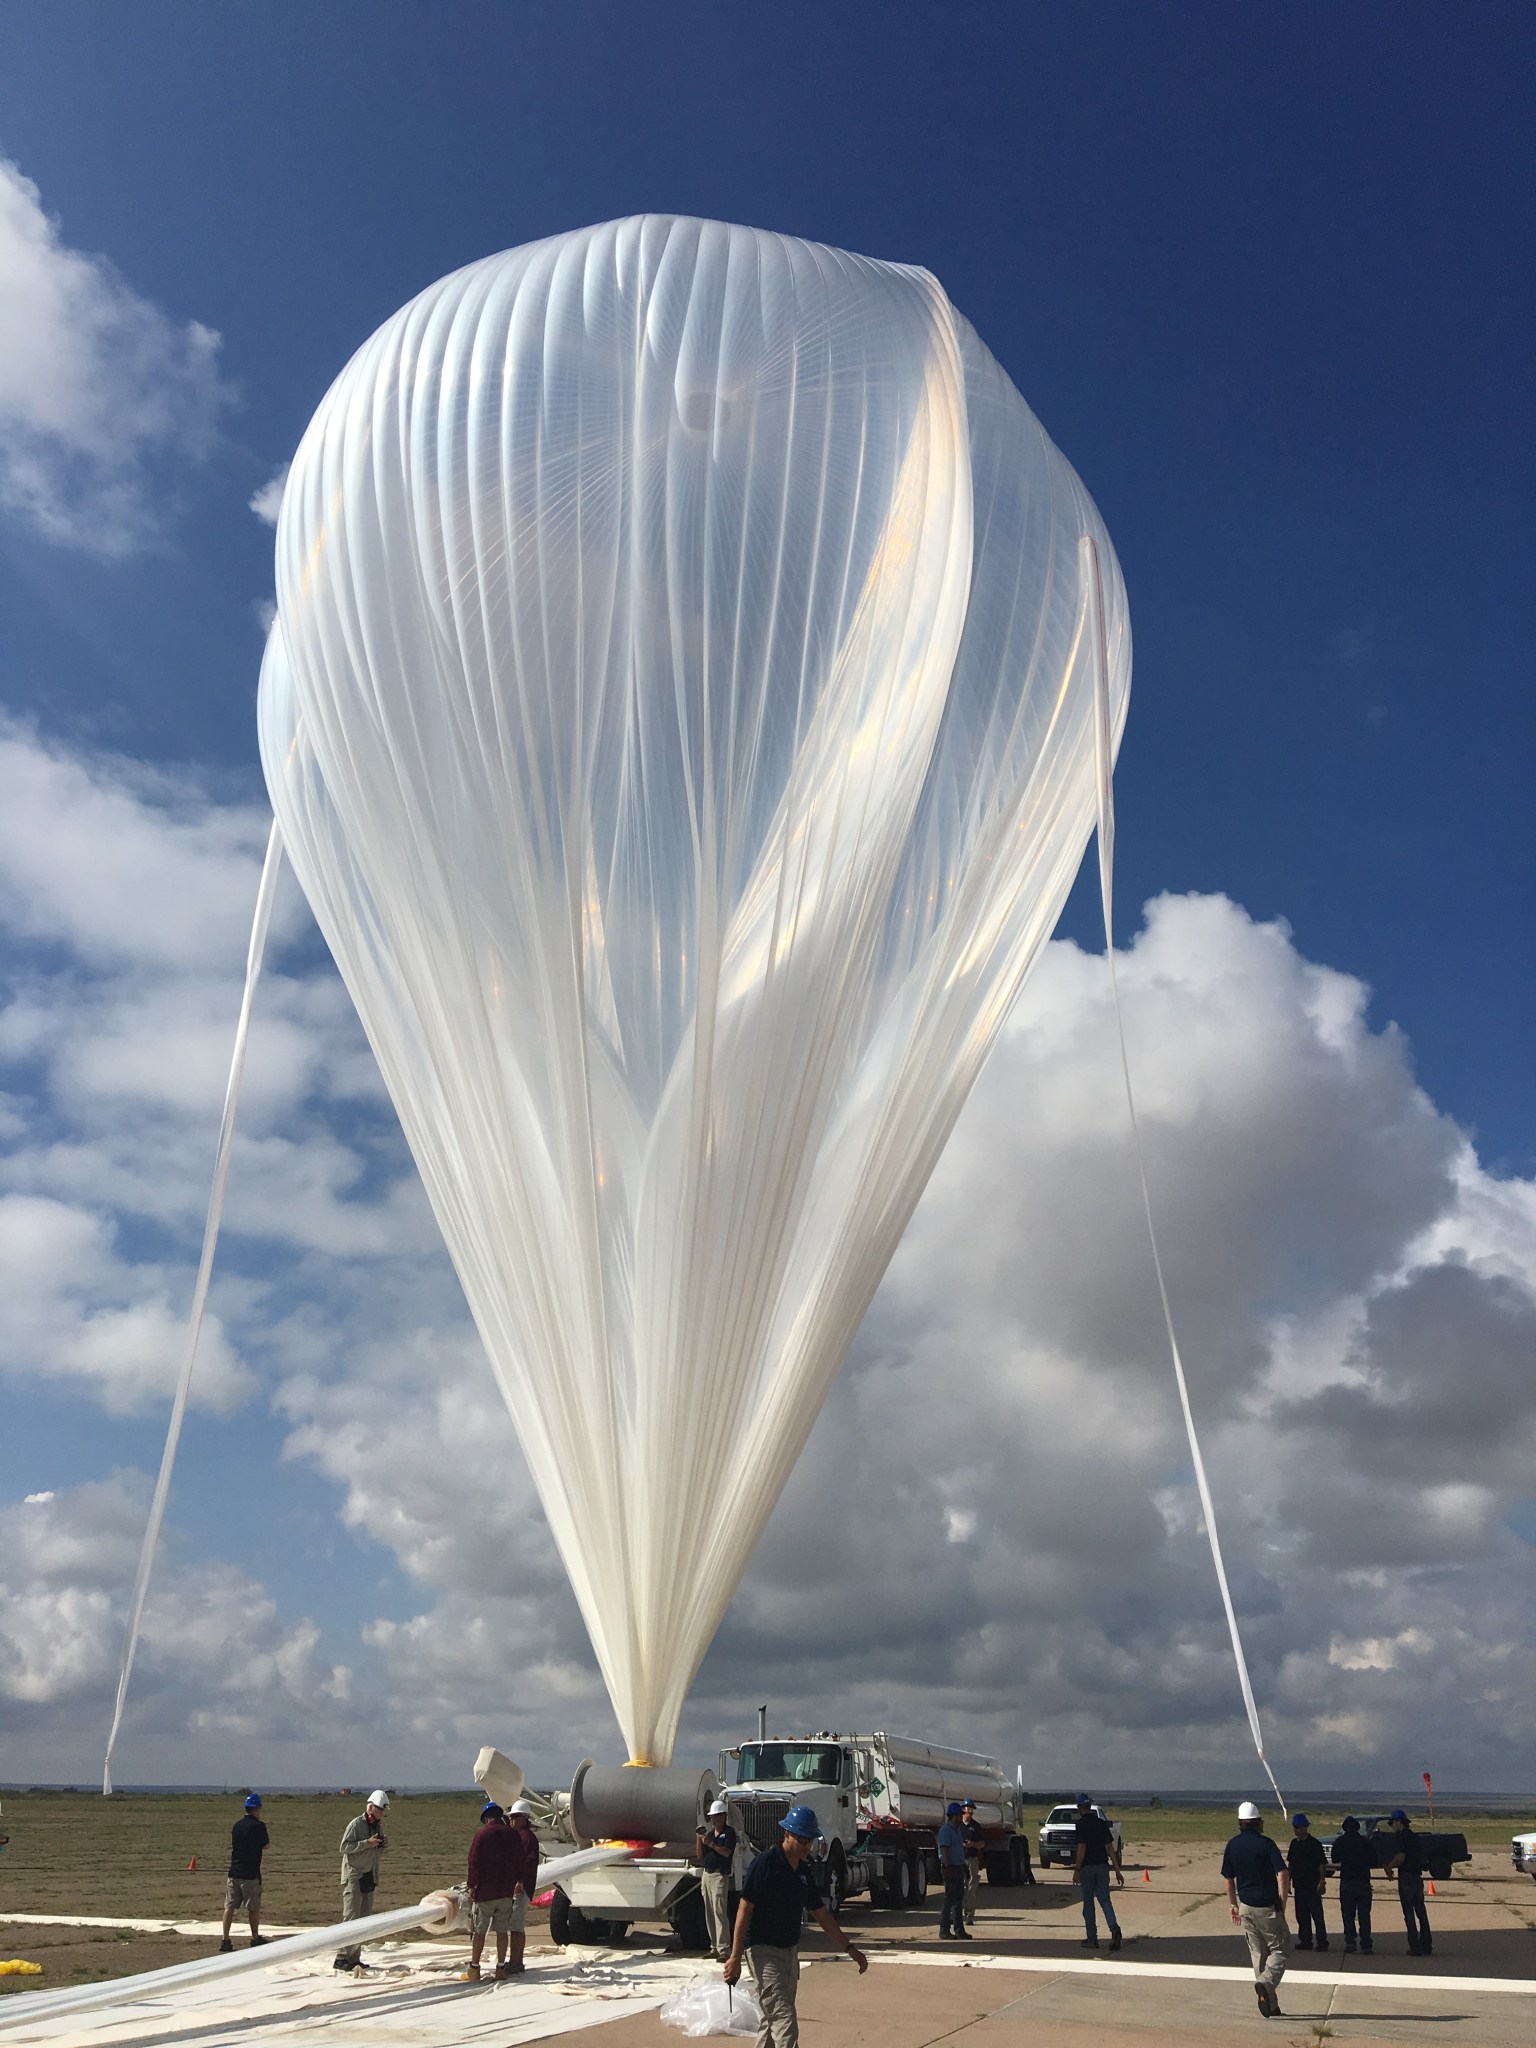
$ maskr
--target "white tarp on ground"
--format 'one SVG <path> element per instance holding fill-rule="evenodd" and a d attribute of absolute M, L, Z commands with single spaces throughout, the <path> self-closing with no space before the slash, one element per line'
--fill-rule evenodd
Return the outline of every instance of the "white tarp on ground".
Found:
<path fill-rule="evenodd" d="M 247 2044 L 323 2042 L 330 2048 L 451 2048 L 485 2041 L 502 2048 L 552 2039 L 660 2006 L 674 1990 L 700 1972 L 700 1960 L 565 1952 L 534 1954 L 520 1980 L 471 1986 L 457 1981 L 468 1959 L 468 1943 L 451 1940 L 380 1945 L 375 1966 L 361 1979 L 338 1975 L 324 1958 L 304 1959 L 237 1980 L 184 1986 L 89 2015 L 35 2016 L 11 2027 L 0 2003 L 0 2039 L 10 2048 L 41 2042 L 59 2048 L 247 2048 Z"/>

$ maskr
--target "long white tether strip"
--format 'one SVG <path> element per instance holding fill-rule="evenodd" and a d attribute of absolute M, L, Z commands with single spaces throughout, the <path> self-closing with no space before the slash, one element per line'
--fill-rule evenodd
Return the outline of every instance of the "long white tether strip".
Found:
<path fill-rule="evenodd" d="M 227 1086 L 199 1266 L 188 1322 L 181 1367 L 131 1600 L 124 1654 L 104 1759 L 103 1794 L 112 1793 L 110 1764 L 122 1717 L 187 1401 L 221 1221 L 255 988 L 259 978 L 275 892 L 284 854 L 278 825 L 274 819 L 266 849 L 248 949 L 245 983 Z"/>
<path fill-rule="evenodd" d="M 1099 555 L 1092 537 L 1085 536 L 1081 544 L 1090 557 L 1087 584 L 1094 615 L 1095 741 L 1099 864 L 1106 949 L 1124 1085 L 1149 1243 L 1192 1464 L 1247 1715 L 1256 1750 L 1282 1815 L 1286 1806 L 1265 1752 L 1264 1738 L 1222 1554 L 1215 1513 L 1191 1407 L 1185 1372 L 1172 1314 L 1156 1232 L 1130 1070 L 1116 968 L 1113 932 L 1114 766 L 1109 689 L 1109 661 Z"/>

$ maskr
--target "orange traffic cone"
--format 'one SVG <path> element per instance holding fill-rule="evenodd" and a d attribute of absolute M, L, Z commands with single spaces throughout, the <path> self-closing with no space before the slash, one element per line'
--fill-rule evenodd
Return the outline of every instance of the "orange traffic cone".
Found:
<path fill-rule="evenodd" d="M 1427 1881 L 1427 1893 L 1430 1898 L 1436 1896 L 1434 1883 L 1431 1879 Z"/>
<path fill-rule="evenodd" d="M 1150 1869 L 1144 1866 L 1142 1875 L 1144 1883 L 1150 1883 Z"/>
<path fill-rule="evenodd" d="M 195 1854 L 190 1860 L 187 1866 L 188 1872 L 195 1872 L 197 1868 L 197 1859 Z"/>

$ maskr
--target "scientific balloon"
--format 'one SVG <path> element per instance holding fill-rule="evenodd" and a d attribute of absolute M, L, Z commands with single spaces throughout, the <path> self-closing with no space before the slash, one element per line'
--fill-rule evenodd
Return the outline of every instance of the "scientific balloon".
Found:
<path fill-rule="evenodd" d="M 323 400 L 291 466 L 277 533 L 277 612 L 259 686 L 262 760 L 283 839 L 370 1039 L 526 1454 L 633 1758 L 668 1762 L 685 1693 L 980 1066 L 1068 890 L 1094 823 L 1096 665 L 1104 661 L 1114 736 L 1124 717 L 1131 657 L 1123 584 L 1096 508 L 1001 369 L 929 274 L 766 233 L 691 219 L 641 217 L 574 232 L 474 263 L 423 292 L 366 342 Z"/>

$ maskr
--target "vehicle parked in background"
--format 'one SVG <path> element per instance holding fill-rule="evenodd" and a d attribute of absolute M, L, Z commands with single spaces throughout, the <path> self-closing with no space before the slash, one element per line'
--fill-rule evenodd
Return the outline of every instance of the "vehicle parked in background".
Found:
<path fill-rule="evenodd" d="M 973 1800 L 985 1838 L 981 1862 L 990 1885 L 1018 1885 L 1029 1867 L 1029 1844 L 1023 1832 L 1023 1792 L 1018 1777 L 1011 1781 L 993 1759 L 884 1733 L 842 1734 L 824 1730 L 814 1735 L 760 1737 L 720 1756 L 720 1771 L 732 1821 L 738 1832 L 736 1885 L 753 1855 L 779 1842 L 781 1820 L 794 1804 L 812 1805 L 823 1829 L 823 1845 L 813 1867 L 834 1914 L 845 1898 L 866 1891 L 876 1907 L 902 1908 L 922 1900 L 939 1875 L 935 1837 L 949 1800 Z"/>
<path fill-rule="evenodd" d="M 1524 1872 L 1536 1880 L 1536 1830 L 1514 1836 L 1512 1842 L 1512 1861 L 1515 1869 Z"/>
<path fill-rule="evenodd" d="M 1452 1876 L 1452 1864 L 1471 1861 L 1471 1852 L 1464 1834 L 1426 1831 L 1414 1826 L 1414 1832 L 1430 1876 L 1442 1881 Z M 1394 1852 L 1390 1814 L 1359 1815 L 1361 1834 L 1371 1839 L 1378 1863 L 1384 1863 Z M 1334 1846 L 1339 1838 L 1338 1831 L 1321 1838 L 1329 1871 L 1334 1868 Z"/>
<path fill-rule="evenodd" d="M 1077 1807 L 1073 1804 L 1053 1807 L 1039 1830 L 1038 1860 L 1042 1867 L 1050 1867 L 1058 1861 L 1069 1866 L 1075 1862 Z M 1117 1820 L 1108 1823 L 1117 1852 L 1124 1853 L 1121 1826 Z M 1090 1809 L 1101 1820 L 1107 1819 L 1102 1806 L 1096 1804 Z"/>

